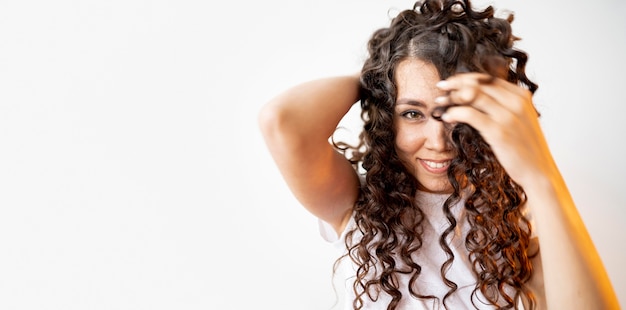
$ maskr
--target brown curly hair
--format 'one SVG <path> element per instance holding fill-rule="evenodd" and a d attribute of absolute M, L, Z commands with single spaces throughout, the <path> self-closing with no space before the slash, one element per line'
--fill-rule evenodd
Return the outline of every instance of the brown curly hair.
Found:
<path fill-rule="evenodd" d="M 482 10 L 474 10 L 469 1 L 429 0 L 415 3 L 413 9 L 402 11 L 392 20 L 390 26 L 375 31 L 368 44 L 369 58 L 365 61 L 361 74 L 361 105 L 364 124 L 359 146 L 342 148 L 357 170 L 361 167 L 366 171 L 366 177 L 354 209 L 355 228 L 346 234 L 347 254 L 338 259 L 335 266 L 345 257 L 349 257 L 358 267 L 353 288 L 356 298 L 353 302 L 354 309 L 362 309 L 365 296 L 371 299 L 370 290 L 381 290 L 393 297 L 387 309 L 395 309 L 402 298 L 396 279 L 399 274 L 410 275 L 409 292 L 414 298 L 439 300 L 436 296 L 420 295 L 413 286 L 421 271 L 421 266 L 411 256 L 419 251 L 422 243 L 421 224 L 425 217 L 415 199 L 418 183 L 396 154 L 394 142 L 393 113 L 396 96 L 394 72 L 398 63 L 407 58 L 413 57 L 434 64 L 442 80 L 458 72 L 481 72 L 500 77 L 535 92 L 537 85 L 528 79 L 525 73 L 527 54 L 512 47 L 518 38 L 512 35 L 511 24 L 513 17 L 499 18 L 494 16 L 494 9 L 490 6 Z M 440 245 L 447 254 L 447 258 L 440 271 L 441 277 L 449 289 L 441 302 L 447 310 L 446 299 L 457 290 L 457 285 L 445 276 L 455 257 L 446 241 L 449 234 L 454 231 L 457 223 L 450 209 L 463 198 L 470 229 L 464 241 L 478 282 L 472 293 L 472 304 L 479 291 L 495 307 L 505 309 L 516 308 L 520 300 L 535 308 L 535 298 L 527 285 L 533 270 L 530 259 L 534 254 L 529 249 L 531 230 L 530 222 L 523 216 L 521 208 L 526 199 L 523 189 L 510 178 L 499 163 L 488 145 L 476 130 L 465 124 L 458 124 L 452 128 L 448 127 L 449 139 L 457 154 L 448 171 L 448 178 L 454 191 L 443 205 L 443 210 L 450 224 L 439 238 Z"/>

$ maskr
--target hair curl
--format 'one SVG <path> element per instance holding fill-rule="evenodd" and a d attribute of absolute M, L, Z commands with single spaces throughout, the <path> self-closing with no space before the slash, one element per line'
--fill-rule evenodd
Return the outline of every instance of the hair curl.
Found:
<path fill-rule="evenodd" d="M 527 54 L 512 47 L 516 38 L 511 31 L 512 14 L 505 19 L 496 17 L 491 6 L 483 10 L 475 10 L 468 1 L 430 0 L 415 3 L 413 9 L 400 12 L 391 22 L 390 26 L 375 31 L 368 44 L 369 57 L 363 65 L 361 76 L 361 103 L 364 125 L 358 146 L 346 149 L 353 164 L 366 170 L 366 178 L 354 210 L 356 228 L 348 232 L 346 239 L 347 254 L 338 260 L 349 257 L 358 265 L 353 289 L 356 295 L 353 305 L 354 309 L 362 309 L 364 297 L 377 298 L 370 292 L 381 290 L 393 297 L 387 309 L 395 309 L 402 297 L 396 278 L 398 274 L 410 274 L 409 291 L 413 297 L 439 300 L 438 297 L 420 295 L 413 287 L 421 272 L 421 266 L 411 256 L 421 249 L 423 213 L 415 201 L 418 183 L 396 154 L 394 142 L 393 113 L 396 98 L 395 69 L 402 60 L 412 57 L 434 64 L 442 80 L 458 72 L 483 72 L 505 79 L 535 92 L 537 85 L 528 79 L 525 73 Z M 445 239 L 456 228 L 456 221 L 449 208 L 460 201 L 463 192 L 470 228 L 465 243 L 477 280 L 472 299 L 480 291 L 491 304 L 499 308 L 514 308 L 521 299 L 534 308 L 534 296 L 526 285 L 532 274 L 529 249 L 531 226 L 520 210 L 526 198 L 523 189 L 509 177 L 479 133 L 468 125 L 460 124 L 449 130 L 449 139 L 457 154 L 448 171 L 448 178 L 454 190 L 442 207 L 450 225 L 438 239 L 448 258 L 439 272 L 449 289 L 442 302 L 447 309 L 446 300 L 457 289 L 457 285 L 446 277 L 446 272 L 455 258 Z M 356 232 L 362 233 L 362 238 L 354 241 Z M 372 273 L 378 274 L 376 278 L 367 277 Z"/>

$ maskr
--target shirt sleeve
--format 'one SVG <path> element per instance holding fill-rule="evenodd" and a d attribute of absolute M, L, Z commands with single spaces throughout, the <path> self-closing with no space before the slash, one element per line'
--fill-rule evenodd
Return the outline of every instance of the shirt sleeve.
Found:
<path fill-rule="evenodd" d="M 346 234 L 355 227 L 354 213 L 352 214 L 349 221 L 341 235 L 338 235 L 330 224 L 322 220 L 318 219 L 318 223 L 319 229 L 320 234 L 323 239 L 324 240 L 332 245 L 338 249 L 345 249 L 345 242 Z"/>

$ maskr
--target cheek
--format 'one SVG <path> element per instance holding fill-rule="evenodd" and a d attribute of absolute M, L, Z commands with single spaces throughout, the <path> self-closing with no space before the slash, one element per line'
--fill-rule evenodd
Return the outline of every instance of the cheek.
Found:
<path fill-rule="evenodd" d="M 408 130 L 398 130 L 396 135 L 395 144 L 399 155 L 404 158 L 405 156 L 408 157 L 413 158 L 415 154 L 421 148 L 424 143 L 424 136 L 417 130 L 410 131 Z"/>
<path fill-rule="evenodd" d="M 420 148 L 420 139 L 415 136 L 410 134 L 398 132 L 396 136 L 395 143 L 396 152 L 400 160 L 403 164 L 406 169 L 410 172 L 413 177 L 417 178 L 417 169 L 416 154 Z"/>

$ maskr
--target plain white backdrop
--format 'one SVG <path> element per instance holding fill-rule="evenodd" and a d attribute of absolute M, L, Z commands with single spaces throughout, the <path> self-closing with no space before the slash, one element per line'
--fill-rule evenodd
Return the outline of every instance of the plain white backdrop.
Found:
<path fill-rule="evenodd" d="M 355 0 L 289 1 L 114 0 L 0 1 L 0 309 L 330 309 L 335 297 L 331 285 L 332 249 L 319 238 L 316 220 L 292 198 L 264 146 L 255 120 L 260 107 L 283 89 L 309 79 L 358 71 L 365 56 L 365 43 L 373 30 L 386 25 L 398 10 L 412 6 L 412 1 L 359 1 Z M 605 0 L 590 2 L 501 0 L 492 3 L 515 12 L 514 32 L 523 39 L 518 45 L 530 53 L 529 74 L 541 86 L 535 98 L 551 148 L 601 255 L 622 303 L 626 302 L 626 253 L 624 177 L 626 173 L 624 85 L 626 42 L 623 0 Z"/>

